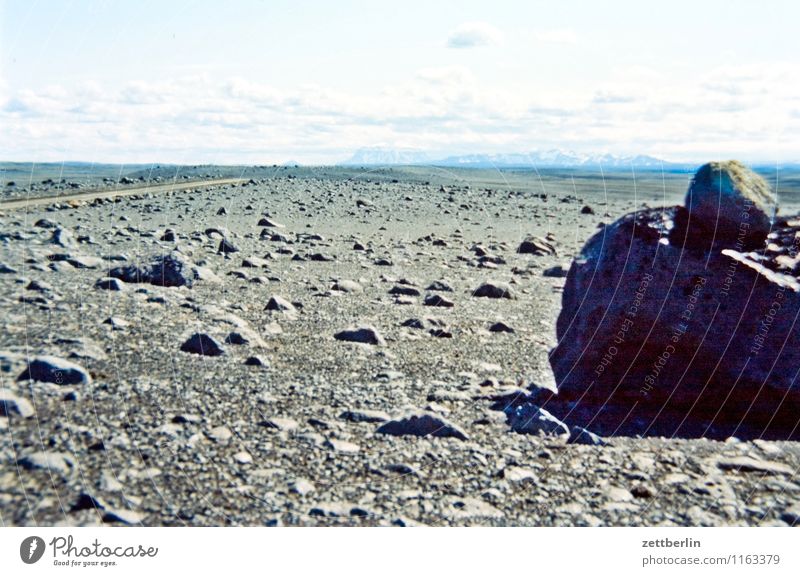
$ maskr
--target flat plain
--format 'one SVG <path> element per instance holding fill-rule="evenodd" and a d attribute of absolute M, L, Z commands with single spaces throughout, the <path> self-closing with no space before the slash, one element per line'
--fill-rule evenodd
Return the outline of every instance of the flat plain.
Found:
<path fill-rule="evenodd" d="M 0 518 L 3 525 L 88 525 L 104 523 L 163 525 L 786 525 L 800 518 L 800 448 L 793 442 L 621 437 L 604 438 L 604 445 L 570 444 L 560 438 L 511 432 L 496 399 L 528 385 L 554 387 L 547 353 L 553 348 L 566 268 L 597 227 L 640 208 L 682 204 L 690 171 L 478 170 L 434 168 L 174 167 L 74 167 L 67 175 L 57 167 L 4 166 L 2 201 L 172 182 L 240 178 L 242 182 L 87 201 L 76 199 L 0 211 L 0 375 L 5 398 L 0 423 Z M 97 283 L 115 267 L 140 264 L 176 252 L 205 272 L 190 286 L 161 286 L 150 283 Z M 41 356 L 77 364 L 88 376 L 73 383 L 19 379 L 29 359 Z M 796 171 L 765 172 L 787 214 L 800 209 L 800 180 Z M 383 434 L 409 414 L 429 415 L 450 437 Z M 509 284 L 517 298 L 477 298 L 474 291 L 485 282 Z M 549 242 L 554 254 L 519 254 L 519 243 L 532 236 Z M 198 355 L 186 344 L 194 333 L 206 335 Z"/>

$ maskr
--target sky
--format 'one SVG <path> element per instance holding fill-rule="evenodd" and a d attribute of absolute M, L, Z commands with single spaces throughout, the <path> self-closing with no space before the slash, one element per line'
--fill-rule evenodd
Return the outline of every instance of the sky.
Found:
<path fill-rule="evenodd" d="M 666 160 L 696 162 L 729 157 L 754 162 L 800 162 L 800 45 L 796 34 L 800 5 L 797 1 L 604 1 L 371 1 L 200 1 L 0 0 L 0 160 L 273 164 L 288 162 L 323 164 L 342 162 L 362 147 L 426 151 L 433 157 L 474 153 L 525 152 L 558 148 L 582 153 L 649 154 Z"/>

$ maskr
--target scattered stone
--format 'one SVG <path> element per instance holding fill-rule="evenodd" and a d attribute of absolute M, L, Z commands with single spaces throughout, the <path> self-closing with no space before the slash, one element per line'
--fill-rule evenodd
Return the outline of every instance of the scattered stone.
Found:
<path fill-rule="evenodd" d="M 270 428 L 285 432 L 295 431 L 298 427 L 298 423 L 294 420 L 289 418 L 276 417 L 272 417 L 264 420 L 264 427 Z"/>
<path fill-rule="evenodd" d="M 330 449 L 334 450 L 335 452 L 348 453 L 356 453 L 360 451 L 360 446 L 351 442 L 346 441 L 338 439 L 330 438 L 325 441 L 325 446 Z"/>
<path fill-rule="evenodd" d="M 581 214 L 588 215 L 594 215 L 595 213 L 594 209 L 590 206 L 588 205 L 584 205 L 581 210 Z"/>
<path fill-rule="evenodd" d="M 214 338 L 204 333 L 194 333 L 191 337 L 182 344 L 180 349 L 185 352 L 206 356 L 218 356 L 225 353 L 223 345 Z"/>
<path fill-rule="evenodd" d="M 290 486 L 290 491 L 301 496 L 304 496 L 311 493 L 315 491 L 315 487 L 313 483 L 307 479 L 303 478 L 296 478 Z"/>
<path fill-rule="evenodd" d="M 424 306 L 439 307 L 445 307 L 450 308 L 455 306 L 454 302 L 438 294 L 431 294 L 426 296 L 423 302 Z"/>
<path fill-rule="evenodd" d="M 556 249 L 553 243 L 543 238 L 537 237 L 530 237 L 521 243 L 518 249 L 518 254 L 530 254 L 540 256 L 556 255 Z"/>
<path fill-rule="evenodd" d="M 494 323 L 489 327 L 489 331 L 497 333 L 499 332 L 506 333 L 514 333 L 515 331 L 514 329 L 503 322 L 498 321 Z"/>
<path fill-rule="evenodd" d="M 425 290 L 433 291 L 454 292 L 453 288 L 448 284 L 446 282 L 437 280 L 431 283 Z"/>
<path fill-rule="evenodd" d="M 53 356 L 40 356 L 31 360 L 28 364 L 27 368 L 19 375 L 18 380 L 32 380 L 62 385 L 82 385 L 91 384 L 92 379 L 88 372 L 81 366 L 75 363 Z"/>
<path fill-rule="evenodd" d="M 781 515 L 781 519 L 790 526 L 800 526 L 800 504 L 796 504 L 783 511 Z"/>
<path fill-rule="evenodd" d="M 8 417 L 17 416 L 23 418 L 29 418 L 35 414 L 33 407 L 27 399 L 20 397 L 5 388 L 0 388 L 0 416 Z"/>
<path fill-rule="evenodd" d="M 269 368 L 271 363 L 266 359 L 260 356 L 250 356 L 245 360 L 244 364 L 248 366 L 256 366 L 260 367 Z"/>
<path fill-rule="evenodd" d="M 109 276 L 130 283 L 149 283 L 157 286 L 172 287 L 185 286 L 191 288 L 197 280 L 214 281 L 220 280 L 209 270 L 196 265 L 185 256 L 177 251 L 167 255 L 160 255 L 153 258 L 149 264 L 139 267 L 132 265 L 112 268 L 109 272 Z"/>
<path fill-rule="evenodd" d="M 487 282 L 480 285 L 472 294 L 475 297 L 482 297 L 496 299 L 504 298 L 507 299 L 516 299 L 516 295 L 509 284 L 500 282 Z"/>
<path fill-rule="evenodd" d="M 36 452 L 25 456 L 19 460 L 19 464 L 24 468 L 30 470 L 46 470 L 50 472 L 55 472 L 65 477 L 71 476 L 76 468 L 76 464 L 71 455 L 61 452 Z"/>
<path fill-rule="evenodd" d="M 125 509 L 114 509 L 112 510 L 107 510 L 103 516 L 103 522 L 110 523 L 117 522 L 128 525 L 137 525 L 142 524 L 146 516 L 145 514 L 131 510 Z"/>
<path fill-rule="evenodd" d="M 568 443 L 573 444 L 577 444 L 597 446 L 603 446 L 607 444 L 601 437 L 585 429 L 578 426 L 574 426 L 570 428 L 570 434 L 568 439 Z"/>
<path fill-rule="evenodd" d="M 285 226 L 274 221 L 267 217 L 263 217 L 258 221 L 258 226 L 270 228 L 284 228 Z"/>
<path fill-rule="evenodd" d="M 390 417 L 386 412 L 375 410 L 348 410 L 340 414 L 339 418 L 347 421 L 359 423 L 379 423 L 389 421 Z"/>
<path fill-rule="evenodd" d="M 349 280 L 339 280 L 332 286 L 332 290 L 334 290 L 349 293 L 359 293 L 363 292 L 363 287 L 357 282 Z"/>
<path fill-rule="evenodd" d="M 247 451 L 241 451 L 236 453 L 233 457 L 235 462 L 242 465 L 250 464 L 254 461 L 252 457 Z"/>
<path fill-rule="evenodd" d="M 209 437 L 213 440 L 219 443 L 223 444 L 228 442 L 233 436 L 233 434 L 229 428 L 221 425 L 211 429 L 208 433 Z"/>
<path fill-rule="evenodd" d="M 743 472 L 761 472 L 767 474 L 788 474 L 792 475 L 796 472 L 792 467 L 782 463 L 765 461 L 747 456 L 741 456 L 730 458 L 720 459 L 717 463 L 718 467 L 723 470 Z"/>
<path fill-rule="evenodd" d="M 416 288 L 411 286 L 397 285 L 388 290 L 390 295 L 407 296 L 419 296 L 421 295 L 420 291 Z"/>
<path fill-rule="evenodd" d="M 568 268 L 566 268 L 561 265 L 557 265 L 546 269 L 543 272 L 543 276 L 547 277 L 560 278 L 566 278 L 568 275 Z"/>
<path fill-rule="evenodd" d="M 227 239 L 223 238 L 219 243 L 217 253 L 220 254 L 227 255 L 227 254 L 239 252 L 239 248 L 237 247 L 231 242 Z"/>
<path fill-rule="evenodd" d="M 288 313 L 292 314 L 297 312 L 296 307 L 290 302 L 282 297 L 277 295 L 270 296 L 270 298 L 264 310 Z"/>
<path fill-rule="evenodd" d="M 58 227 L 53 231 L 50 242 L 64 248 L 73 248 L 77 246 L 77 244 L 71 232 L 64 228 Z"/>
<path fill-rule="evenodd" d="M 442 438 L 451 437 L 461 440 L 467 440 L 468 436 L 461 428 L 435 413 L 420 411 L 407 413 L 383 424 L 376 430 L 377 433 L 395 436 L 402 436 L 406 435 L 427 437 L 429 436 Z"/>
<path fill-rule="evenodd" d="M 566 425 L 544 409 L 530 403 L 526 403 L 521 405 L 511 406 L 506 413 L 510 427 L 515 432 L 529 434 L 551 436 L 564 436 L 569 437 L 570 431 Z"/>
<path fill-rule="evenodd" d="M 114 291 L 120 291 L 124 290 L 124 284 L 117 278 L 106 277 L 98 279 L 95 283 L 95 288 L 100 289 Z"/>
<path fill-rule="evenodd" d="M 336 340 L 381 346 L 385 345 L 385 340 L 375 328 L 367 325 L 357 327 L 340 331 L 333 335 Z"/>

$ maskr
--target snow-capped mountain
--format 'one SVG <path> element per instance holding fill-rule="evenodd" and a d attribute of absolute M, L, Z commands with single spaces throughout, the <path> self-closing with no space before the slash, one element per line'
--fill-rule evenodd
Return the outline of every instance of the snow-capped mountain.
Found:
<path fill-rule="evenodd" d="M 556 167 L 606 167 L 611 168 L 672 166 L 671 163 L 647 155 L 623 156 L 608 154 L 583 154 L 556 149 L 523 153 L 477 154 L 459 155 L 436 158 L 426 153 L 418 151 L 400 151 L 374 148 L 358 150 L 344 165 L 435 165 L 439 166 L 488 168 L 493 167 L 522 167 L 533 168 Z"/>
<path fill-rule="evenodd" d="M 356 151 L 354 155 L 348 160 L 341 164 L 346 165 L 418 165 L 431 164 L 432 160 L 426 152 L 415 150 L 399 150 L 379 148 L 363 148 Z"/>

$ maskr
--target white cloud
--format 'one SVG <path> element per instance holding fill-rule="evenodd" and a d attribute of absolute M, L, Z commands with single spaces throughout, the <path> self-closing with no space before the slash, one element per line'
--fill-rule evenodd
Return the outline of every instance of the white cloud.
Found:
<path fill-rule="evenodd" d="M 0 145 L 7 159 L 44 161 L 69 159 L 129 162 L 225 162 L 270 163 L 291 160 L 313 163 L 331 163 L 345 159 L 353 149 L 378 145 L 455 153 L 524 151 L 562 147 L 589 152 L 643 153 L 682 161 L 734 155 L 746 159 L 799 160 L 795 138 L 800 131 L 800 106 L 795 89 L 800 83 L 800 65 L 791 63 L 705 70 L 679 78 L 643 68 L 612 71 L 605 80 L 569 90 L 548 83 L 533 89 L 484 81 L 468 68 L 457 66 L 430 67 L 368 93 L 363 90 L 335 90 L 315 84 L 284 89 L 250 79 L 194 76 L 155 83 L 132 82 L 122 86 L 87 84 L 74 88 L 54 86 L 43 90 L 7 89 L 0 103 Z"/>
<path fill-rule="evenodd" d="M 447 47 L 460 49 L 499 44 L 502 39 L 502 35 L 499 30 L 487 23 L 483 22 L 468 22 L 462 24 L 449 35 L 447 42 Z"/>
<path fill-rule="evenodd" d="M 554 44 L 574 44 L 578 42 L 578 37 L 575 31 L 569 28 L 558 28 L 560 29 L 543 30 L 535 33 L 536 40 L 540 42 Z"/>

